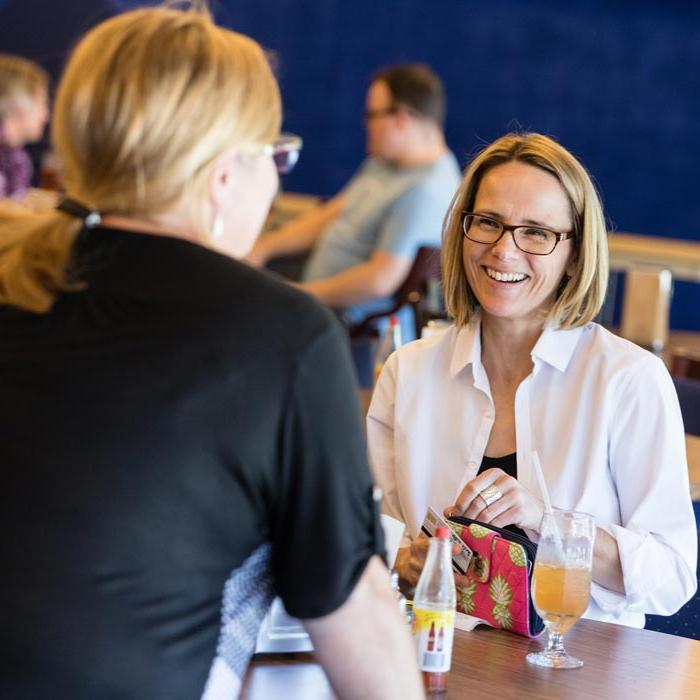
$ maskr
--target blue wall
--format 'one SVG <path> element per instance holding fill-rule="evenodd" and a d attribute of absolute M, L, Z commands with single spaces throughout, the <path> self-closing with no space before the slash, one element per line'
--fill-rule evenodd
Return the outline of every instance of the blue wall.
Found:
<path fill-rule="evenodd" d="M 300 133 L 307 141 L 299 167 L 285 182 L 287 189 L 331 194 L 341 186 L 360 161 L 365 148 L 361 117 L 367 80 L 378 66 L 397 61 L 422 60 L 434 66 L 444 79 L 449 96 L 448 141 L 462 162 L 481 144 L 512 128 L 533 129 L 553 135 L 583 160 L 599 184 L 611 225 L 622 230 L 700 240 L 700 198 L 697 194 L 700 141 L 700 2 L 569 0 L 492 0 L 488 3 L 463 0 L 224 0 L 214 4 L 221 21 L 258 39 L 275 54 L 285 105 L 285 129 Z M 90 18 L 103 14 L 109 2 L 95 0 L 0 0 L 0 50 L 15 50 L 40 59 L 54 68 L 62 59 L 61 53 Z M 700 286 L 678 283 L 672 310 L 672 326 L 700 330 Z M 139 4 L 122 0 L 111 5 L 127 6 Z"/>

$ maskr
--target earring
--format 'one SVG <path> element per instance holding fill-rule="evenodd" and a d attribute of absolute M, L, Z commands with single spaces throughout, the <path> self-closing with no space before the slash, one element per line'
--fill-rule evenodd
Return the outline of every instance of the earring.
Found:
<path fill-rule="evenodd" d="M 214 216 L 211 225 L 210 232 L 210 236 L 215 240 L 219 239 L 223 236 L 224 230 L 224 223 L 223 218 L 218 211 Z"/>

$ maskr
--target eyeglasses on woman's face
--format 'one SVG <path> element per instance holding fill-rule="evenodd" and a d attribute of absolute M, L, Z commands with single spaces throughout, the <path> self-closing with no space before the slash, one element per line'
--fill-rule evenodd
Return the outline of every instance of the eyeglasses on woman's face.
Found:
<path fill-rule="evenodd" d="M 559 232 L 541 226 L 525 225 L 507 225 L 492 217 L 471 212 L 463 211 L 461 215 L 463 232 L 466 238 L 474 242 L 493 245 L 507 232 L 511 232 L 516 247 L 523 252 L 536 255 L 548 255 L 552 253 L 559 242 L 573 237 L 575 232 Z"/>
<path fill-rule="evenodd" d="M 262 148 L 262 153 L 272 157 L 279 174 L 287 174 L 292 170 L 298 161 L 303 144 L 302 137 L 289 133 L 282 133 L 279 137 L 269 144 L 265 144 Z"/>

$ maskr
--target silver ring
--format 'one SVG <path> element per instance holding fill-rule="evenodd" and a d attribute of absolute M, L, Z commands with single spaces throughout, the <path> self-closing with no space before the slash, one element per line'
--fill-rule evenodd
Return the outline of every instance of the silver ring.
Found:
<path fill-rule="evenodd" d="M 503 497 L 503 494 L 495 484 L 493 484 L 480 492 L 480 495 L 486 504 L 487 507 Z"/>

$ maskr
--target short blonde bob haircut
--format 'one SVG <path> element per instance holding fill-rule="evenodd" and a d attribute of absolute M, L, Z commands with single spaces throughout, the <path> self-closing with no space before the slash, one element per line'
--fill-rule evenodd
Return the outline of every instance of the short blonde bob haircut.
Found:
<path fill-rule="evenodd" d="M 561 185 L 570 203 L 574 246 L 573 255 L 575 270 L 571 277 L 564 276 L 555 301 L 543 322 L 550 322 L 562 330 L 583 325 L 593 320 L 600 310 L 606 294 L 608 275 L 607 233 L 600 198 L 586 170 L 571 153 L 549 137 L 535 133 L 505 135 L 484 148 L 471 162 L 466 170 L 461 184 L 452 201 L 443 229 L 442 260 L 443 280 L 447 310 L 458 327 L 468 324 L 480 305 L 467 281 L 463 263 L 463 232 L 460 213 L 472 210 L 481 181 L 487 171 L 501 164 L 517 161 L 539 168 L 553 175 Z"/>
<path fill-rule="evenodd" d="M 22 98 L 34 100 L 39 94 L 48 92 L 49 74 L 38 64 L 22 57 L 10 54 L 0 53 L 0 126 L 13 114 L 16 108 L 16 102 Z"/>
<path fill-rule="evenodd" d="M 206 243 L 212 215 L 208 200 L 209 175 L 217 157 L 230 148 L 244 153 L 273 140 L 279 135 L 281 112 L 279 89 L 267 59 L 259 45 L 250 38 L 215 25 L 203 3 L 192 3 L 190 9 L 144 8 L 113 17 L 89 31 L 74 50 L 58 88 L 52 127 L 53 142 L 63 168 L 67 195 L 100 212 L 146 219 L 185 203 L 193 209 L 200 238 Z M 49 309 L 60 293 L 79 287 L 68 272 L 72 246 L 83 223 L 58 211 L 42 214 L 16 215 L 0 212 L 0 302 L 40 313 Z"/>

